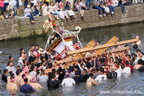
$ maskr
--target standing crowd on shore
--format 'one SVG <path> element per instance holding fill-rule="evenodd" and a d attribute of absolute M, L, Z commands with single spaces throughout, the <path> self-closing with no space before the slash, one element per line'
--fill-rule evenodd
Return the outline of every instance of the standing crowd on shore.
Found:
<path fill-rule="evenodd" d="M 0 0 L 0 14 L 1 12 L 0 20 L 4 19 L 12 18 L 20 15 L 21 10 L 20 7 L 23 6 L 24 6 L 24 16 L 30 18 L 31 23 L 34 23 L 34 16 L 40 16 L 44 15 L 48 16 L 49 20 L 51 21 L 53 20 L 52 16 L 53 16 L 57 19 L 61 18 L 62 19 L 69 18 L 74 19 L 74 11 L 79 11 L 82 19 L 84 19 L 84 11 L 86 10 L 90 10 L 91 8 L 98 9 L 99 13 L 99 17 L 105 16 L 110 14 L 114 15 L 115 11 L 115 7 L 119 6 L 120 8 L 121 6 L 121 10 L 124 14 L 126 12 L 125 9 L 125 5 L 129 5 L 134 4 L 143 3 L 143 0 L 92 0 L 66 0 L 65 2 L 61 0 L 55 0 L 57 1 L 49 0 L 23 0 L 25 1 L 19 0 Z M 101 12 L 102 9 L 102 14 Z"/>
<path fill-rule="evenodd" d="M 99 85 L 99 83 L 103 83 L 104 82 L 108 79 L 114 79 L 119 78 L 123 75 L 127 77 L 128 76 L 130 76 L 133 72 L 133 70 L 138 70 L 136 71 L 144 72 L 144 54 L 138 47 L 141 43 L 140 39 L 138 42 L 134 43 L 133 47 L 136 51 L 136 53 L 131 53 L 131 49 L 130 48 L 126 50 L 122 51 L 113 52 L 111 51 L 109 53 L 96 56 L 85 57 L 81 59 L 77 60 L 72 61 L 74 62 L 69 63 L 65 62 L 59 65 L 57 64 L 57 60 L 56 55 L 58 54 L 54 51 L 50 53 L 45 52 L 44 50 L 37 45 L 36 46 L 32 45 L 31 44 L 30 49 L 27 54 L 23 48 L 20 49 L 20 56 L 18 59 L 17 66 L 14 66 L 14 64 L 13 60 L 14 60 L 13 56 L 9 56 L 9 60 L 3 72 L 0 72 L 0 77 L 2 77 L 2 80 L 6 82 L 6 88 L 11 91 L 16 91 L 20 90 L 20 92 L 27 93 L 35 92 L 36 91 L 42 88 L 42 86 L 38 83 L 42 82 L 47 84 L 49 90 L 50 89 L 55 89 L 60 87 L 60 85 L 64 87 L 70 87 L 75 85 L 79 85 L 80 83 L 85 82 L 88 87 L 90 87 L 93 85 Z M 117 49 L 128 47 L 128 45 L 120 45 L 122 46 L 117 46 Z M 96 46 L 101 46 L 99 41 L 98 41 Z M 116 47 L 112 47 L 111 50 L 116 50 L 115 49 Z M 49 69 L 52 71 L 47 71 Z M 139 38 L 138 36 L 135 38 Z"/>

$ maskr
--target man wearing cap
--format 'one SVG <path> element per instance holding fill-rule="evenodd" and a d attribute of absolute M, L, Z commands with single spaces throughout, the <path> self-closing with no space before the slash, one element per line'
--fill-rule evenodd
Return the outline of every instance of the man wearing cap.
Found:
<path fill-rule="evenodd" d="M 27 7 L 24 11 L 24 15 L 25 17 L 29 17 L 31 23 L 35 23 L 34 18 L 31 14 L 31 12 L 30 5 L 27 5 Z"/>

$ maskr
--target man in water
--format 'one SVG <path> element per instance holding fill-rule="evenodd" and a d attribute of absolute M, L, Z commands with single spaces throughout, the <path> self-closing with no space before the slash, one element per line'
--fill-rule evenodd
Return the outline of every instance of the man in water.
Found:
<path fill-rule="evenodd" d="M 20 89 L 20 92 L 27 93 L 32 93 L 36 91 L 36 90 L 33 89 L 32 86 L 31 87 L 28 83 L 28 79 L 26 77 L 24 80 L 25 84 L 22 85 Z"/>
<path fill-rule="evenodd" d="M 15 80 L 17 85 L 17 87 L 21 87 L 24 83 L 23 78 L 22 80 L 21 74 L 22 70 L 20 69 L 19 68 L 16 72 L 17 77 L 16 75 L 15 79 L 17 80 Z"/>
<path fill-rule="evenodd" d="M 2 79 L 3 81 L 7 82 L 7 78 L 8 70 L 6 69 L 3 70 Z"/>
<path fill-rule="evenodd" d="M 86 84 L 88 87 L 92 87 L 93 83 L 94 84 L 98 86 L 98 82 L 97 84 L 94 80 L 93 74 L 91 72 L 89 76 L 89 77 L 86 82 Z"/>
<path fill-rule="evenodd" d="M 9 64 L 6 68 L 8 71 L 9 73 L 11 71 L 15 73 L 16 71 L 15 67 L 13 66 L 13 62 L 9 62 Z"/>
<path fill-rule="evenodd" d="M 66 73 L 66 78 L 64 79 L 63 80 L 61 84 L 62 85 L 69 87 L 75 85 L 76 84 L 74 80 L 74 79 L 69 77 L 69 73 Z"/>
<path fill-rule="evenodd" d="M 7 83 L 6 88 L 9 90 L 16 91 L 18 89 L 16 84 L 14 83 L 15 79 L 14 77 L 10 77 L 10 81 L 11 82 Z"/>
<path fill-rule="evenodd" d="M 43 87 L 38 83 L 36 83 L 36 77 L 32 77 L 32 83 L 29 85 L 33 87 L 33 89 L 38 90 L 36 89 L 41 89 Z"/>
<path fill-rule="evenodd" d="M 102 67 L 100 67 L 99 73 L 101 74 L 99 75 L 95 78 L 96 83 L 97 82 L 102 82 L 107 80 L 107 77 L 105 73 L 104 72 L 104 68 Z"/>
<path fill-rule="evenodd" d="M 23 69 L 23 71 L 24 71 L 26 76 L 28 80 L 28 84 L 30 84 L 32 80 L 32 78 L 29 74 L 29 70 L 27 66 L 26 65 Z"/>
<path fill-rule="evenodd" d="M 12 55 L 9 56 L 9 61 L 8 61 L 7 65 L 8 67 L 10 62 L 13 62 L 14 59 Z"/>
<path fill-rule="evenodd" d="M 142 59 L 141 59 L 139 59 L 138 62 L 138 64 L 134 65 L 134 68 L 132 68 L 137 70 L 144 65 L 141 64 L 144 62 Z"/>

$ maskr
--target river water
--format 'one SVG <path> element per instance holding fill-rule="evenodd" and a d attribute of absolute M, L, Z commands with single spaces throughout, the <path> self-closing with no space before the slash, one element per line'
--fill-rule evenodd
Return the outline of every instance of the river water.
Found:
<path fill-rule="evenodd" d="M 134 71 L 131 76 L 123 76 L 120 78 L 115 79 L 117 80 L 108 80 L 98 86 L 94 86 L 90 88 L 86 87 L 85 84 L 85 83 L 80 84 L 80 85 L 69 88 L 60 87 L 59 89 L 49 91 L 47 88 L 46 84 L 41 84 L 43 87 L 43 89 L 36 92 L 37 93 L 30 94 L 28 95 L 37 96 L 97 96 L 95 95 L 102 96 L 104 95 L 109 96 L 144 96 L 144 73 L 139 73 L 141 72 Z M 93 40 L 97 41 L 101 41 L 101 44 L 103 44 L 109 40 L 112 36 L 116 36 L 119 37 L 120 41 L 125 40 L 131 39 L 135 38 L 136 35 L 139 35 L 142 42 L 144 41 L 144 23 L 140 23 L 136 24 L 121 26 L 117 26 L 106 28 L 95 29 L 83 30 L 79 35 L 80 41 L 81 41 L 83 45 L 85 45 L 90 41 L 93 39 Z M 48 36 L 44 36 L 42 37 L 33 37 L 25 38 L 17 40 L 13 40 L 3 41 L 0 42 L 0 51 L 2 51 L 2 53 L 0 55 L 0 69 L 3 70 L 6 66 L 8 61 L 8 57 L 9 55 L 13 55 L 14 57 L 14 64 L 16 67 L 19 54 L 19 50 L 20 48 L 24 48 L 26 52 L 29 50 L 29 46 L 32 44 L 37 44 L 42 47 L 44 48 L 46 43 L 47 37 Z M 5 86 L 6 86 L 5 82 L 1 81 L 0 92 L 0 96 L 15 96 L 15 95 L 19 96 L 23 96 L 25 94 L 20 93 L 19 91 L 15 94 L 11 93 L 7 91 Z M 141 47 L 140 45 L 140 50 L 141 48 L 144 52 L 144 44 L 143 42 Z M 102 91 L 108 92 L 105 94 Z"/>

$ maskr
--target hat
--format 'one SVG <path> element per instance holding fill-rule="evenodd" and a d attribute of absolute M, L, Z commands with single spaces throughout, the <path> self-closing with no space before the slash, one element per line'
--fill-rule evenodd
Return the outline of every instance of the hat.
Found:
<path fill-rule="evenodd" d="M 136 36 L 137 39 L 139 39 L 139 36 Z"/>
<path fill-rule="evenodd" d="M 36 81 L 36 77 L 32 77 L 32 82 L 35 82 Z"/>
<path fill-rule="evenodd" d="M 27 9 L 29 7 L 30 9 L 30 5 L 27 5 Z"/>

